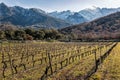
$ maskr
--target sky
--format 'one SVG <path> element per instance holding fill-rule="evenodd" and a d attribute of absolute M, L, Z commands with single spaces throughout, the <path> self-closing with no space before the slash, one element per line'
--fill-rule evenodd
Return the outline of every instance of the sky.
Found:
<path fill-rule="evenodd" d="M 26 8 L 38 8 L 43 10 L 47 12 L 57 11 L 60 12 L 58 11 L 63 11 L 70 10 L 76 12 L 86 8 L 93 8 L 93 6 L 103 8 L 103 7 L 110 8 L 115 8 L 120 7 L 120 0 L 0 0 L 0 4 L 2 2 L 9 6 L 20 6 Z"/>

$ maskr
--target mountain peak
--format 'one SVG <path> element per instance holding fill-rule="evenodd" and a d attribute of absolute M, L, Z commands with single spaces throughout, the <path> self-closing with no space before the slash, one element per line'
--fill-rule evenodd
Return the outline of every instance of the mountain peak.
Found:
<path fill-rule="evenodd" d="M 92 7 L 84 9 L 82 10 L 89 10 L 87 11 L 96 10 L 100 10 L 100 8 L 95 6 L 92 6 Z"/>
<path fill-rule="evenodd" d="M 2 3 L 0 3 L 0 7 L 7 7 L 6 4 Z"/>
<path fill-rule="evenodd" d="M 46 12 L 40 9 L 36 8 L 30 8 L 30 10 L 31 10 L 42 13 L 46 13 Z"/>
<path fill-rule="evenodd" d="M 91 9 L 97 10 L 95 9 L 101 9 L 99 7 L 93 6 L 92 7 Z"/>
<path fill-rule="evenodd" d="M 25 8 L 18 6 L 14 6 L 14 8 L 23 9 Z"/>
<path fill-rule="evenodd" d="M 60 13 L 73 13 L 69 10 L 65 10 L 67 11 L 63 11 Z"/>
<path fill-rule="evenodd" d="M 0 3 L 0 5 L 6 5 L 3 3 L 4 2 Z"/>
<path fill-rule="evenodd" d="M 11 14 L 10 8 L 6 5 L 4 3 L 0 3 L 0 16 L 7 16 Z"/>

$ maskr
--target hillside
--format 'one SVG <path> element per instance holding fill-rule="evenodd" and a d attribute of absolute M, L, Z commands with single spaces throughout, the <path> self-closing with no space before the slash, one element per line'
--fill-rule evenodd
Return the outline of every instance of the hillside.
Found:
<path fill-rule="evenodd" d="M 11 24 L 6 24 L 8 23 L 4 24 L 0 24 L 0 31 L 12 30 L 16 30 L 20 27 L 15 26 Z"/>
<path fill-rule="evenodd" d="M 105 38 L 103 39 L 110 38 L 119 38 L 120 36 L 120 12 L 116 12 L 118 13 L 111 14 L 109 15 L 95 20 L 87 23 L 88 22 L 78 25 L 76 25 L 61 29 L 60 31 L 65 34 L 69 34 L 71 33 L 77 35 L 77 36 L 79 39 L 84 38 L 94 38 L 92 39 L 97 38 Z"/>
<path fill-rule="evenodd" d="M 70 23 L 68 23 L 63 20 L 57 19 L 52 17 L 48 15 L 43 11 L 39 9 L 34 8 L 26 9 L 18 6 L 10 7 L 9 7 L 3 3 L 1 3 L 0 6 L 0 22 L 3 23 L 10 23 L 14 25 L 17 25 L 25 27 L 28 26 L 37 27 L 52 28 L 52 27 L 57 28 L 61 28 L 65 27 L 70 26 Z"/>

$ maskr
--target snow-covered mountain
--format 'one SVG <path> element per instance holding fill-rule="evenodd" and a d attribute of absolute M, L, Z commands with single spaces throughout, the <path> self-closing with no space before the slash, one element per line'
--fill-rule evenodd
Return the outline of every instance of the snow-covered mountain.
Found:
<path fill-rule="evenodd" d="M 101 8 L 97 7 L 93 9 L 85 9 L 78 12 L 78 13 L 84 17 L 89 21 L 91 21 L 98 18 L 109 15 L 110 14 L 120 11 L 120 8 Z"/>
<path fill-rule="evenodd" d="M 78 12 L 73 12 L 69 10 L 60 12 L 55 11 L 55 12 L 48 13 L 40 9 L 35 8 L 31 8 L 29 9 L 23 8 L 19 6 L 9 7 L 3 3 L 1 3 L 0 6 L 0 21 L 1 23 L 8 22 L 14 25 L 26 26 L 30 26 L 45 27 L 50 27 L 61 28 L 69 26 L 73 24 L 78 24 L 91 21 L 98 18 L 114 13 L 120 11 L 120 8 L 103 8 L 95 7 L 91 9 L 84 9 Z"/>
<path fill-rule="evenodd" d="M 57 18 L 64 19 L 64 20 L 68 18 L 68 16 L 73 15 L 74 15 L 74 12 L 72 12 L 69 10 L 60 12 L 55 11 L 50 13 L 47 13 L 52 16 Z"/>
<path fill-rule="evenodd" d="M 86 19 L 77 12 L 73 12 L 69 10 L 66 11 L 58 12 L 57 11 L 49 13 L 50 16 L 58 18 L 66 21 L 70 23 L 75 24 L 82 23 L 87 21 L 87 19 Z"/>
<path fill-rule="evenodd" d="M 85 22 L 91 21 L 98 18 L 109 15 L 110 14 L 120 11 L 120 8 L 103 8 L 95 7 L 91 9 L 90 8 L 84 9 L 78 12 L 71 12 L 70 10 L 66 11 L 58 12 L 53 12 L 49 13 L 50 16 L 65 20 L 74 24 L 79 24 Z"/>
<path fill-rule="evenodd" d="M 88 21 L 87 19 L 82 16 L 78 13 L 74 13 L 73 15 L 69 15 L 65 20 L 69 21 L 71 23 L 75 24 L 82 23 Z"/>
<path fill-rule="evenodd" d="M 95 19 L 99 17 L 102 17 L 101 9 L 100 8 L 88 9 L 90 8 L 86 9 L 85 9 L 78 12 L 79 14 L 80 15 L 81 15 L 85 18 L 90 21 Z"/>

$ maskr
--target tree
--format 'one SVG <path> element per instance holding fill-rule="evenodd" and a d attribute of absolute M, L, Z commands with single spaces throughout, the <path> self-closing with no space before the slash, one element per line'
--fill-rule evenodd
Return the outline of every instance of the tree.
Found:
<path fill-rule="evenodd" d="M 33 40 L 33 37 L 31 35 L 27 34 L 26 35 L 26 39 L 29 40 Z"/>
<path fill-rule="evenodd" d="M 16 30 L 15 33 L 15 38 L 18 40 L 23 40 L 26 33 L 22 30 Z"/>
<path fill-rule="evenodd" d="M 4 31 L 1 31 L 0 29 L 0 39 L 4 39 L 5 38 L 5 34 Z"/>
<path fill-rule="evenodd" d="M 28 29 L 25 29 L 26 34 L 32 35 L 33 36 L 34 35 L 34 31 L 36 30 L 30 28 L 26 28 Z"/>
<path fill-rule="evenodd" d="M 37 31 L 35 31 L 34 34 L 34 38 L 37 39 L 43 39 L 45 35 L 45 33 L 41 30 Z"/>
<path fill-rule="evenodd" d="M 57 33 L 59 34 L 56 34 L 56 39 L 62 39 L 64 37 L 61 33 Z"/>
<path fill-rule="evenodd" d="M 10 40 L 14 39 L 14 31 L 12 30 L 6 30 L 5 32 L 6 38 Z"/>

